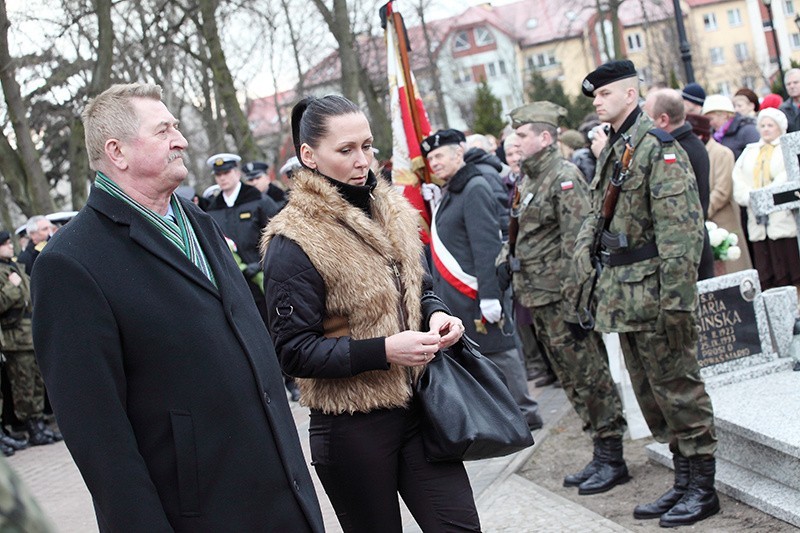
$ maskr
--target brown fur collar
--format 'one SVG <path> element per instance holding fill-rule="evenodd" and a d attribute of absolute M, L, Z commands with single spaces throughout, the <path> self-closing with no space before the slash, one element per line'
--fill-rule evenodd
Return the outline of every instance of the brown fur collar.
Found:
<path fill-rule="evenodd" d="M 352 339 L 386 337 L 407 329 L 419 330 L 421 326 L 421 289 L 424 270 L 421 261 L 422 246 L 418 237 L 417 214 L 402 195 L 390 185 L 380 180 L 373 192 L 372 218 L 345 200 L 332 185 L 318 175 L 304 169 L 293 176 L 294 187 L 288 204 L 268 225 L 262 238 L 262 253 L 266 252 L 272 236 L 280 234 L 299 244 L 323 279 L 326 290 L 326 317 L 346 317 Z M 331 414 L 406 406 L 411 396 L 408 367 L 394 365 L 387 371 L 370 371 L 345 379 L 298 379 L 304 404 Z M 398 290 L 393 265 L 398 269 L 403 290 Z M 406 323 L 401 324 L 400 310 Z M 418 370 L 411 373 L 413 379 L 418 374 Z"/>

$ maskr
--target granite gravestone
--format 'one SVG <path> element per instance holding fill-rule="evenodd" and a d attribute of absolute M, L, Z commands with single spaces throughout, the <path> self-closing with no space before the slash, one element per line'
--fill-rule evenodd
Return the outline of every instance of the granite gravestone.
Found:
<path fill-rule="evenodd" d="M 763 297 L 760 288 L 757 271 L 752 269 L 704 280 L 698 283 L 699 302 L 698 311 L 698 360 L 703 378 L 711 378 L 772 362 L 775 358 Z"/>

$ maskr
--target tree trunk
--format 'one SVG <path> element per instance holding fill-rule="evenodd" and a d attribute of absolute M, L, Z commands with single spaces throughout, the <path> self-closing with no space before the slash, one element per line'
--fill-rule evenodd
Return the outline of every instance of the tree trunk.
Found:
<path fill-rule="evenodd" d="M 386 111 L 386 107 L 380 100 L 366 69 L 359 69 L 360 74 L 359 79 L 361 89 L 365 97 L 370 116 L 370 124 L 374 139 L 374 146 L 379 150 L 381 158 L 385 159 L 392 150 L 392 133 L 391 122 Z"/>
<path fill-rule="evenodd" d="M 292 14 L 290 13 L 288 0 L 280 0 L 286 17 L 292 51 L 296 69 L 298 74 L 297 91 L 298 100 L 304 96 L 305 96 L 305 87 L 304 83 L 305 79 L 305 75 L 300 58 L 299 39 L 297 35 L 292 22 L 293 18 Z"/>
<path fill-rule="evenodd" d="M 39 154 L 32 139 L 25 105 L 22 98 L 20 88 L 15 78 L 16 70 L 11 58 L 8 46 L 8 32 L 10 25 L 7 15 L 5 0 L 0 0 L 0 80 L 8 110 L 8 115 L 16 136 L 17 151 L 26 179 L 26 192 L 35 213 L 40 214 L 46 214 L 54 211 L 54 204 L 49 192 L 49 186 L 39 159 Z"/>
<path fill-rule="evenodd" d="M 320 12 L 338 44 L 338 50 L 341 66 L 341 87 L 343 96 L 354 102 L 358 102 L 360 80 L 359 75 L 360 67 L 350 22 L 346 0 L 333 0 L 333 13 L 328 9 L 323 0 L 312 0 Z"/>
<path fill-rule="evenodd" d="M 441 84 L 441 77 L 433 46 L 424 15 L 424 6 L 420 3 L 417 10 L 425 42 L 426 52 L 429 64 L 432 86 L 436 99 L 438 110 L 438 121 L 442 129 L 448 129 L 449 127 L 446 104 Z"/>
<path fill-rule="evenodd" d="M 14 201 L 24 214 L 28 217 L 38 214 L 32 207 L 29 196 L 26 191 L 26 184 L 27 180 L 21 159 L 9 142 L 4 134 L 0 138 L 0 161 L 2 161 L 2 171 L 3 177 Z"/>
<path fill-rule="evenodd" d="M 219 35 L 215 17 L 217 0 L 199 0 L 202 22 L 200 29 L 209 49 L 209 64 L 227 120 L 227 129 L 233 137 L 238 149 L 238 154 L 245 160 L 255 160 L 262 158 L 262 152 L 256 143 L 248 124 L 247 119 L 239 103 L 232 76 L 226 62 Z"/>

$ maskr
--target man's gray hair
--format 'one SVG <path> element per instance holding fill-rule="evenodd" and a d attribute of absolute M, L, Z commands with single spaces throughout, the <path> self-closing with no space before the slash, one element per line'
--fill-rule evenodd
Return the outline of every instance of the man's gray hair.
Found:
<path fill-rule="evenodd" d="M 38 231 L 38 226 L 39 222 L 43 220 L 47 220 L 46 216 L 40 215 L 36 215 L 29 218 L 26 223 L 25 226 L 26 233 L 29 235 L 33 232 Z"/>
<path fill-rule="evenodd" d="M 85 141 L 91 169 L 96 170 L 104 155 L 105 142 L 111 139 L 128 140 L 136 134 L 140 125 L 136 112 L 130 101 L 135 98 L 147 98 L 160 101 L 162 92 L 161 87 L 153 84 L 115 84 L 89 102 L 82 114 L 85 131 Z"/>
<path fill-rule="evenodd" d="M 492 146 L 490 141 L 485 135 L 479 134 L 473 134 L 466 137 L 466 149 L 474 148 L 478 148 L 488 153 L 493 152 Z"/>
<path fill-rule="evenodd" d="M 784 84 L 786 84 L 788 79 L 790 75 L 800 75 L 800 68 L 791 68 L 785 73 L 784 78 Z"/>

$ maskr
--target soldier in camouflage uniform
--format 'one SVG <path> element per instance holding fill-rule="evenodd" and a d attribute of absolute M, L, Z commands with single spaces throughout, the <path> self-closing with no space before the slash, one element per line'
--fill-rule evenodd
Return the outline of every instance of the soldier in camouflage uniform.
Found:
<path fill-rule="evenodd" d="M 596 286 L 596 330 L 604 332 L 618 332 L 625 360 L 641 410 L 656 440 L 669 443 L 675 466 L 675 485 L 655 502 L 635 507 L 635 518 L 660 518 L 660 526 L 669 527 L 694 523 L 719 511 L 719 502 L 714 488 L 716 439 L 711 401 L 705 390 L 697 361 L 696 290 L 697 270 L 703 242 L 703 217 L 696 182 L 686 153 L 668 133 L 654 129 L 653 123 L 638 107 L 639 94 L 638 77 L 633 63 L 626 60 L 606 63 L 588 75 L 583 83 L 583 94 L 593 97 L 599 119 L 612 125 L 608 142 L 598 157 L 596 176 L 590 185 L 594 215 L 587 218 L 576 243 L 575 264 L 584 279 L 593 274 L 589 252 L 606 188 L 614 172 L 616 161 L 621 161 L 627 141 L 634 147 L 634 154 L 603 242 L 603 269 Z"/>
<path fill-rule="evenodd" d="M 22 481 L 15 473 L 5 459 L 0 458 L 0 531 L 11 533 L 48 533 L 55 532 L 55 529 Z"/>
<path fill-rule="evenodd" d="M 569 398 L 594 440 L 594 457 L 585 469 L 564 479 L 564 486 L 579 486 L 579 494 L 594 494 L 604 492 L 630 479 L 622 454 L 622 438 L 627 425 L 622 413 L 621 402 L 610 373 L 606 351 L 600 334 L 593 331 L 587 332 L 578 325 L 574 305 L 579 284 L 571 262 L 576 237 L 589 208 L 588 186 L 580 170 L 562 157 L 557 146 L 557 121 L 567 113 L 565 109 L 549 102 L 535 102 L 513 110 L 510 116 L 523 150 L 522 179 L 518 186 L 518 203 L 512 213 L 518 220 L 519 230 L 516 239 L 516 255 L 520 262 L 520 271 L 513 276 L 514 290 L 519 301 L 531 311 L 536 332 Z"/>
<path fill-rule="evenodd" d="M 6 358 L 7 371 L 11 384 L 14 408 L 17 418 L 25 424 L 30 443 L 34 445 L 50 444 L 60 439 L 60 434 L 52 431 L 47 427 L 43 419 L 44 397 L 44 384 L 34 355 L 31 322 L 31 310 L 30 279 L 21 266 L 11 260 L 13 252 L 9 233 L 0 231 L 0 326 L 3 332 L 0 345 Z"/>

